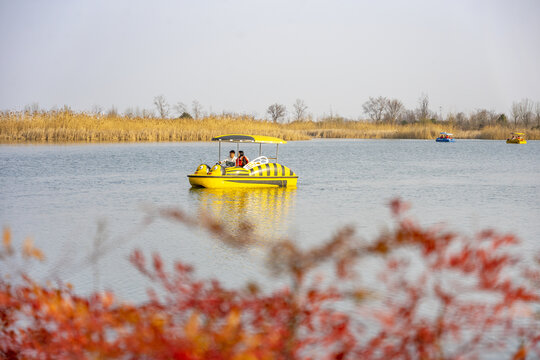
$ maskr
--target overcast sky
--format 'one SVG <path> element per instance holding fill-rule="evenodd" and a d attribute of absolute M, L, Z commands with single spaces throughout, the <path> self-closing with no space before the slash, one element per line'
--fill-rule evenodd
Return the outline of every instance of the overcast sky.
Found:
<path fill-rule="evenodd" d="M 91 110 L 95 104 L 107 109 L 114 104 L 120 112 L 129 107 L 152 108 L 153 97 L 162 93 L 170 103 L 199 101 L 207 112 L 235 111 L 265 116 L 265 110 L 272 102 L 284 103 L 289 109 L 297 98 L 303 99 L 316 117 L 331 112 L 354 118 L 362 116 L 362 104 L 371 96 L 383 96 L 401 99 L 408 108 L 415 108 L 420 94 L 428 93 L 432 111 L 468 112 L 482 108 L 508 113 L 512 102 L 524 98 L 540 101 L 540 0 L 366 1 L 235 1 L 95 1 L 16 1 L 0 0 L 0 109 L 22 109 L 26 104 L 36 103 L 45 108 L 67 104 L 77 110 Z"/>

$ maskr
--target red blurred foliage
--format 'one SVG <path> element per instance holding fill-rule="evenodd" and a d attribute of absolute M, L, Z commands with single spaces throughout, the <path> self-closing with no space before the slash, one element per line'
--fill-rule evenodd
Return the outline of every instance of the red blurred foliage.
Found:
<path fill-rule="evenodd" d="M 150 291 L 149 301 L 134 306 L 117 300 L 109 293 L 79 296 L 68 286 L 46 286 L 38 284 L 25 276 L 19 282 L 4 274 L 0 280 L 0 357 L 7 359 L 151 358 L 156 359 L 438 359 L 477 358 L 490 354 L 516 359 L 539 357 L 540 327 L 538 308 L 540 298 L 538 262 L 519 251 L 516 237 L 485 230 L 472 239 L 436 228 L 425 228 L 405 216 L 408 205 L 395 199 L 390 205 L 396 225 L 372 241 L 361 240 L 350 227 L 344 228 L 321 246 L 307 250 L 300 249 L 291 241 L 282 241 L 272 247 L 269 254 L 269 269 L 276 275 L 289 278 L 291 285 L 265 294 L 254 284 L 232 290 L 223 288 L 217 280 L 197 280 L 190 266 L 177 262 L 169 271 L 157 253 L 149 260 L 139 251 L 132 252 L 131 261 L 138 270 L 165 291 Z M 160 215 L 206 231 L 234 246 L 251 239 L 250 226 L 242 225 L 246 239 L 241 239 L 209 217 L 194 218 L 177 209 L 160 211 Z M 4 232 L 0 261 L 15 256 L 9 230 Z M 44 255 L 28 242 L 23 248 L 23 256 L 42 259 Z M 369 272 L 376 276 L 376 284 L 369 287 L 365 280 Z M 365 269 L 362 265 L 366 259 L 377 263 Z M 328 274 L 329 264 L 336 270 Z"/>

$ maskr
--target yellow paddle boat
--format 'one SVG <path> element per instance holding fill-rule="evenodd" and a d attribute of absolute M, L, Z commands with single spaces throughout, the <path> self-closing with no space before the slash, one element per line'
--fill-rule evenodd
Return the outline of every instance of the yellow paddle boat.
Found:
<path fill-rule="evenodd" d="M 252 188 L 269 187 L 296 187 L 298 176 L 289 168 L 277 162 L 279 145 L 287 142 L 278 138 L 266 136 L 233 134 L 219 136 L 212 138 L 212 141 L 217 141 L 219 145 L 218 158 L 218 162 L 211 168 L 205 164 L 199 165 L 193 174 L 187 176 L 192 187 L 217 188 L 243 188 L 248 187 Z M 238 166 L 232 166 L 228 167 L 221 164 L 221 147 L 222 143 L 236 143 L 238 152 L 239 144 L 250 143 L 259 144 L 259 156 L 242 167 Z M 276 150 L 275 157 L 267 157 L 262 155 L 262 144 L 276 144 Z"/>
<path fill-rule="evenodd" d="M 506 143 L 517 144 L 526 144 L 527 142 L 524 137 L 525 135 L 524 133 L 514 132 L 516 133 L 511 133 L 512 137 L 507 139 L 506 142 Z"/>

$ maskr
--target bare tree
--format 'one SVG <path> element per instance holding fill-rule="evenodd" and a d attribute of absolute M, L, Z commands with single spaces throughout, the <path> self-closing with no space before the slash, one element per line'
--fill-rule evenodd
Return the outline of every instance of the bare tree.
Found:
<path fill-rule="evenodd" d="M 500 116 L 500 114 L 495 112 L 496 111 L 491 110 L 489 112 L 488 110 L 489 121 L 489 125 L 492 126 L 496 125 L 498 120 Z"/>
<path fill-rule="evenodd" d="M 514 128 L 518 127 L 517 126 L 517 124 L 520 119 L 520 114 L 521 116 L 520 109 L 520 104 L 516 102 L 513 102 L 511 110 L 511 114 L 514 120 Z"/>
<path fill-rule="evenodd" d="M 485 109 L 478 109 L 469 116 L 469 120 L 470 126 L 476 129 L 481 129 L 486 126 L 492 124 L 498 116 L 492 111 L 489 111 Z"/>
<path fill-rule="evenodd" d="M 169 111 L 169 105 L 163 95 L 159 95 L 154 98 L 154 104 L 158 112 L 159 116 L 159 117 L 163 119 L 168 117 Z"/>
<path fill-rule="evenodd" d="M 136 118 L 135 111 L 132 107 L 128 107 L 124 112 L 124 116 L 128 118 Z"/>
<path fill-rule="evenodd" d="M 429 109 L 429 98 L 427 94 L 422 94 L 419 99 L 419 106 L 416 111 L 417 112 L 417 116 L 419 121 L 425 121 L 429 119 L 431 114 L 431 112 Z"/>
<path fill-rule="evenodd" d="M 24 112 L 27 113 L 33 114 L 37 114 L 40 112 L 39 103 L 35 102 L 33 103 L 24 107 Z"/>
<path fill-rule="evenodd" d="M 530 124 L 533 117 L 533 102 L 525 97 L 520 103 L 520 107 L 521 118 L 522 122 L 526 129 L 527 128 L 528 128 Z"/>
<path fill-rule="evenodd" d="M 144 118 L 153 118 L 154 116 L 154 114 L 153 110 L 147 109 L 143 109 L 141 113 L 141 117 Z"/>
<path fill-rule="evenodd" d="M 182 117 L 185 113 L 188 114 L 186 105 L 182 102 L 178 101 L 174 106 L 174 108 L 177 113 L 179 117 Z"/>
<path fill-rule="evenodd" d="M 114 105 L 112 105 L 110 109 L 107 112 L 106 116 L 109 117 L 117 117 L 118 115 L 118 111 Z"/>
<path fill-rule="evenodd" d="M 538 130 L 539 128 L 540 130 L 540 101 L 538 101 L 537 103 L 536 101 L 535 112 L 535 116 Z"/>
<path fill-rule="evenodd" d="M 276 103 L 271 105 L 267 108 L 267 112 L 271 117 L 273 122 L 275 123 L 281 118 L 285 116 L 286 112 L 286 107 L 283 105 Z"/>
<path fill-rule="evenodd" d="M 364 113 L 373 121 L 378 123 L 382 121 L 384 112 L 386 108 L 387 101 L 389 101 L 384 97 L 380 96 L 376 98 L 370 97 L 369 96 L 369 100 L 364 103 L 363 106 Z"/>
<path fill-rule="evenodd" d="M 400 100 L 396 99 L 386 100 L 385 113 L 385 114 L 384 118 L 391 122 L 391 123 L 395 123 L 405 109 L 403 104 Z"/>
<path fill-rule="evenodd" d="M 93 113 L 95 115 L 102 115 L 103 111 L 103 108 L 101 106 L 94 104 L 92 107 L 91 113 Z"/>
<path fill-rule="evenodd" d="M 451 125 L 455 124 L 456 120 L 456 115 L 453 113 L 452 112 L 448 112 L 446 118 L 447 123 Z"/>
<path fill-rule="evenodd" d="M 195 119 L 200 119 L 202 115 L 202 105 L 196 100 L 195 99 L 192 103 L 192 112 Z"/>
<path fill-rule="evenodd" d="M 457 125 L 461 128 L 465 128 L 466 124 L 468 124 L 467 118 L 465 113 L 461 112 L 460 112 L 455 115 L 455 121 Z"/>
<path fill-rule="evenodd" d="M 400 117 L 402 123 L 414 123 L 416 120 L 416 116 L 415 111 L 411 110 L 404 109 Z"/>
<path fill-rule="evenodd" d="M 513 102 L 511 112 L 514 119 L 514 127 L 516 127 L 519 121 L 523 124 L 525 128 L 528 128 L 534 116 L 534 105 L 532 101 L 526 98 L 518 102 Z"/>
<path fill-rule="evenodd" d="M 308 107 L 305 104 L 303 100 L 299 99 L 297 99 L 293 106 L 294 121 L 299 121 L 305 119 L 306 115 L 306 111 Z"/>
<path fill-rule="evenodd" d="M 134 117 L 138 118 L 142 118 L 143 116 L 143 111 L 137 106 L 134 111 Z"/>

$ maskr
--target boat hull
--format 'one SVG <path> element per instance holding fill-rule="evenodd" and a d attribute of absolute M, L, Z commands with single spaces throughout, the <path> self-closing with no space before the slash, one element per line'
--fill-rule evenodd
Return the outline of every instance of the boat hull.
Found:
<path fill-rule="evenodd" d="M 512 139 L 508 139 L 507 138 L 506 143 L 511 144 L 525 144 L 528 142 L 525 140 Z"/>
<path fill-rule="evenodd" d="M 296 188 L 298 176 L 265 177 L 245 176 L 218 175 L 216 176 L 211 175 L 188 175 L 189 181 L 193 187 L 216 188 L 260 188 L 283 187 L 289 187 Z"/>
<path fill-rule="evenodd" d="M 436 141 L 437 142 L 455 142 L 455 139 L 446 139 L 442 138 L 444 139 L 437 138 Z"/>

